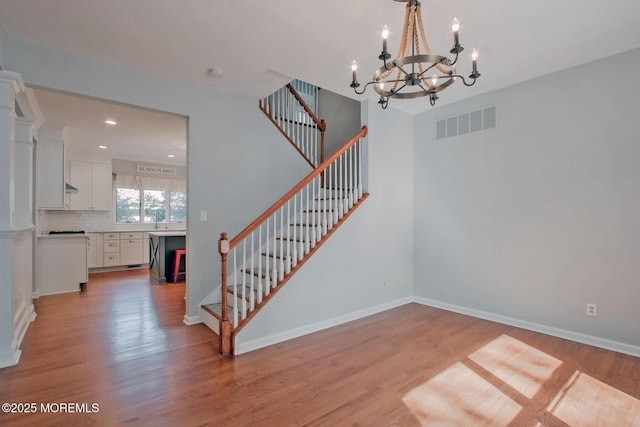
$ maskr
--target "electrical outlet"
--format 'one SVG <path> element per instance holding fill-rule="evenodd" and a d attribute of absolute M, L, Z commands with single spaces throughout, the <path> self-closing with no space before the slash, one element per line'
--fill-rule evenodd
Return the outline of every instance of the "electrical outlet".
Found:
<path fill-rule="evenodd" d="M 592 303 L 587 303 L 586 308 L 586 314 L 589 316 L 596 316 L 597 314 L 597 305 Z"/>

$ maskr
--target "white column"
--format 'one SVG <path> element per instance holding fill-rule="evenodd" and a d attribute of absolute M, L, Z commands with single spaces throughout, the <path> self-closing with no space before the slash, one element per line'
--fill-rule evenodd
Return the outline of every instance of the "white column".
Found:
<path fill-rule="evenodd" d="M 14 187 L 16 190 L 14 194 L 14 201 L 15 205 L 14 214 L 14 224 L 27 226 L 34 225 L 33 211 L 34 193 L 33 170 L 34 146 L 33 142 L 34 138 L 35 127 L 32 121 L 21 118 L 16 119 L 15 137 L 14 158 Z"/>
<path fill-rule="evenodd" d="M 0 71 L 0 201 L 0 227 L 3 228 L 14 226 L 15 196 L 14 168 L 15 136 L 15 129 L 17 116 L 15 110 L 17 92 L 26 90 L 19 74 L 5 71 Z"/>
<path fill-rule="evenodd" d="M 0 71 L 0 368 L 17 364 L 20 356 L 19 347 L 29 323 L 34 317 L 31 295 L 33 263 L 33 144 L 33 127 L 29 121 L 18 119 L 16 112 L 16 96 L 26 89 L 19 74 L 7 71 Z M 16 131 L 19 135 L 16 141 Z"/>

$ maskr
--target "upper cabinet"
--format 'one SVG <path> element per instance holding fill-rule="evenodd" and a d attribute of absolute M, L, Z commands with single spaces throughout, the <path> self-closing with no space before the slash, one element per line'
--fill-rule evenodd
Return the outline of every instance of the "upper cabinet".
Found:
<path fill-rule="evenodd" d="M 65 209 L 65 160 L 64 145 L 61 134 L 59 139 L 48 137 L 42 137 L 37 145 L 37 207 L 43 209 Z"/>
<path fill-rule="evenodd" d="M 69 183 L 79 191 L 70 193 L 69 198 L 70 210 L 99 210 L 106 211 L 112 209 L 112 168 L 110 164 L 85 162 L 79 161 L 71 161 L 69 165 Z"/>

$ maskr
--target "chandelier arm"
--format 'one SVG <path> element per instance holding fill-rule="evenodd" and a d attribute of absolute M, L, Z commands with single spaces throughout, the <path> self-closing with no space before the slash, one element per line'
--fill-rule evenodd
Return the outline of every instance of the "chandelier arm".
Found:
<path fill-rule="evenodd" d="M 459 58 L 459 53 L 456 52 L 453 61 L 450 60 L 449 62 L 449 66 L 451 67 L 455 66 Z"/>
<path fill-rule="evenodd" d="M 362 86 L 362 90 L 360 91 L 357 90 L 357 87 L 353 87 L 354 92 L 358 95 L 360 95 L 364 94 L 368 86 L 369 86 L 375 83 L 376 82 L 369 82 Z"/>
<path fill-rule="evenodd" d="M 451 78 L 457 78 L 461 79 L 461 80 L 465 86 L 469 87 L 474 85 L 476 83 L 477 79 L 478 78 L 472 78 L 472 82 L 471 83 L 467 83 L 467 81 L 464 77 L 464 76 L 456 74 L 457 75 L 452 75 Z"/>
<path fill-rule="evenodd" d="M 418 75 L 418 77 L 422 79 L 427 77 L 423 77 L 423 74 L 427 73 L 427 72 L 435 67 L 435 68 L 439 70 L 438 65 L 439 65 L 438 63 L 434 63 Z M 440 77 L 449 77 L 450 75 L 450 74 L 445 72 L 442 76 L 437 76 Z"/>
<path fill-rule="evenodd" d="M 430 93 L 431 93 L 430 90 L 431 90 L 431 86 L 429 86 L 428 85 L 429 89 L 425 88 L 422 84 L 421 82 L 420 84 L 417 85 L 425 92 Z"/>

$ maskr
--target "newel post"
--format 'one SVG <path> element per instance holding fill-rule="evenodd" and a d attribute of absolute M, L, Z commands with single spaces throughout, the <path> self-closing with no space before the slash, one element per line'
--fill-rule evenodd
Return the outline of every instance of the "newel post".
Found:
<path fill-rule="evenodd" d="M 221 318 L 219 326 L 219 350 L 222 356 L 228 356 L 232 354 L 231 341 L 231 323 L 229 319 L 227 299 L 227 254 L 229 251 L 229 241 L 227 237 L 227 233 L 222 232 L 218 244 L 218 250 L 221 256 L 221 294 L 222 298 L 221 305 Z"/>

